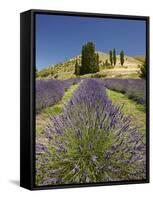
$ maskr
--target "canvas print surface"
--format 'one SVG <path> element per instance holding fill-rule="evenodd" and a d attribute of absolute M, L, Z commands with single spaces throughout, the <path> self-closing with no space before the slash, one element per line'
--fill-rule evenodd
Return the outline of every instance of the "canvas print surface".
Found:
<path fill-rule="evenodd" d="M 146 20 L 141 20 L 85 17 L 44 14 L 36 14 L 35 23 L 36 56 L 35 91 L 36 95 L 35 104 L 36 111 L 35 116 L 35 185 L 40 186 L 74 184 L 101 183 L 119 181 L 143 180 L 146 179 L 146 66 Z"/>

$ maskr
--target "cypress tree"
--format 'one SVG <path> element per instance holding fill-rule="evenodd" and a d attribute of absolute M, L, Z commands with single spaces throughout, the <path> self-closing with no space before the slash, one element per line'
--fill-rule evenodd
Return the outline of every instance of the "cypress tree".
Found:
<path fill-rule="evenodd" d="M 76 59 L 75 68 L 75 74 L 78 75 L 80 74 L 80 68 L 77 60 Z"/>
<path fill-rule="evenodd" d="M 122 67 L 124 63 L 124 52 L 125 51 L 121 50 L 120 55 L 120 61 Z"/>
<path fill-rule="evenodd" d="M 96 57 L 96 72 L 100 71 L 99 70 L 99 54 L 97 52 Z"/>
<path fill-rule="evenodd" d="M 113 59 L 112 50 L 110 50 L 109 53 L 109 57 L 111 65 L 113 65 Z"/>
<path fill-rule="evenodd" d="M 79 69 L 81 69 L 80 73 L 83 74 L 89 73 L 93 73 L 97 72 L 97 63 L 99 66 L 99 56 L 96 55 L 95 50 L 95 45 L 91 42 L 86 43 L 88 44 L 83 45 L 82 50 L 81 68 Z"/>
<path fill-rule="evenodd" d="M 88 42 L 86 45 L 86 56 L 87 54 L 86 61 L 86 73 L 94 73 L 96 67 L 95 54 L 95 46 L 92 42 Z"/>
<path fill-rule="evenodd" d="M 86 65 L 85 60 L 85 45 L 83 45 L 82 48 L 82 57 L 81 61 L 80 74 L 84 74 L 84 73 L 85 69 L 84 71 L 85 67 L 85 63 Z"/>
<path fill-rule="evenodd" d="M 114 47 L 113 52 L 113 63 L 115 67 L 116 64 L 116 49 Z"/>

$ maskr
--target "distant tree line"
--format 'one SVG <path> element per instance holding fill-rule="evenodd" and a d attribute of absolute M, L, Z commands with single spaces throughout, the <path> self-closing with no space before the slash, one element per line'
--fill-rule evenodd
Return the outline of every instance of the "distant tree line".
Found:
<path fill-rule="evenodd" d="M 99 57 L 98 53 L 95 53 L 95 46 L 93 42 L 89 42 L 87 43 L 82 46 L 81 57 L 81 65 L 79 65 L 78 60 L 76 60 L 75 67 L 75 74 L 77 75 L 81 75 L 89 73 L 95 73 L 99 71 Z"/>

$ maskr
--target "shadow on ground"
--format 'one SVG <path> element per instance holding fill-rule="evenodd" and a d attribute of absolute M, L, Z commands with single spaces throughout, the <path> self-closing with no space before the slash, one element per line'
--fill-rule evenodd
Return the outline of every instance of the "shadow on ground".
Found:
<path fill-rule="evenodd" d="M 9 180 L 10 183 L 17 186 L 20 186 L 20 181 L 18 180 Z"/>

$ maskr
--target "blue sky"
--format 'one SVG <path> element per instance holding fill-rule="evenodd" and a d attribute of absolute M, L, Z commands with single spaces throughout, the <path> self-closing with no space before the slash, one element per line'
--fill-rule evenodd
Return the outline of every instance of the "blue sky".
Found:
<path fill-rule="evenodd" d="M 145 21 L 141 20 L 127 20 L 99 18 L 84 17 L 72 16 L 63 16 L 51 15 L 37 14 L 36 17 L 36 68 L 39 70 L 49 65 L 58 63 L 77 55 L 80 54 L 82 45 L 89 41 L 93 41 L 95 44 L 97 52 L 98 51 L 108 52 L 111 49 L 116 48 L 118 54 L 122 48 L 126 55 L 145 55 L 146 47 L 146 36 Z"/>

